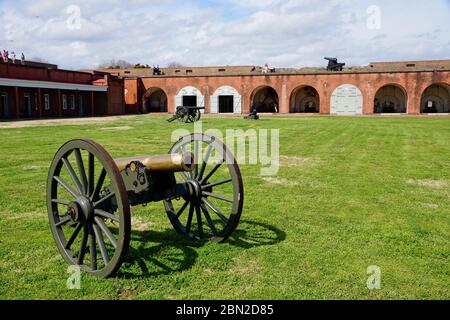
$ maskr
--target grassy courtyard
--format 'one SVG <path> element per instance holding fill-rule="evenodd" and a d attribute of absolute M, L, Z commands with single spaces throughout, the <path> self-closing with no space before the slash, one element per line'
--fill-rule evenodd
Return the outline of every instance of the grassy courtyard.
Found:
<path fill-rule="evenodd" d="M 248 122 L 238 118 L 206 118 L 203 122 L 204 129 L 251 128 L 280 129 L 281 168 L 277 177 L 261 177 L 259 164 L 241 166 L 245 187 L 245 201 L 242 221 L 234 236 L 222 245 L 194 242 L 177 235 L 170 224 L 161 203 L 133 209 L 133 236 L 127 260 L 116 277 L 105 280 L 83 275 L 80 291 L 66 289 L 67 266 L 57 251 L 48 224 L 45 200 L 45 188 L 48 166 L 60 145 L 72 138 L 87 137 L 99 142 L 115 157 L 167 153 L 173 129 L 181 127 L 192 129 L 193 125 L 167 124 L 164 116 L 141 116 L 57 125 L 12 126 L 7 123 L 0 123 L 0 299 L 450 299 L 450 118 L 355 118 L 322 117 L 300 118 L 267 118 L 257 122 Z M 367 268 L 372 265 L 380 266 L 382 274 L 381 290 L 367 290 Z"/>

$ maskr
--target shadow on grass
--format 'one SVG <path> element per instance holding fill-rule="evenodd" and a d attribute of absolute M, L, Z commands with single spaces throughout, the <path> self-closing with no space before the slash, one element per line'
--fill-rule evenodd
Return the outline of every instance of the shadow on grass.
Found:
<path fill-rule="evenodd" d="M 168 229 L 162 232 L 148 231 L 134 231 L 132 234 L 132 241 L 125 264 L 119 273 L 119 277 L 130 278 L 153 277 L 175 273 L 190 269 L 194 265 L 197 260 L 198 256 L 196 249 L 203 247 L 209 241 L 197 241 L 190 239 L 178 234 L 172 229 Z M 285 240 L 286 236 L 285 232 L 275 227 L 265 223 L 247 220 L 243 220 L 236 231 L 225 243 L 235 247 L 246 249 L 262 246 L 274 245 Z"/>
<path fill-rule="evenodd" d="M 286 239 L 286 233 L 283 231 L 269 224 L 255 221 L 244 220 L 240 222 L 239 227 L 227 241 L 229 243 L 233 246 L 241 248 L 247 249 L 255 247 L 264 246 L 274 245 L 283 241 Z"/>

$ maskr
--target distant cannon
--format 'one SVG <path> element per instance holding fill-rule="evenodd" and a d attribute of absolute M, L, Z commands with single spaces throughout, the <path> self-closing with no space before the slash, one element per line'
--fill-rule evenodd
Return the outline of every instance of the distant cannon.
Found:
<path fill-rule="evenodd" d="M 201 117 L 201 110 L 205 110 L 205 108 L 203 107 L 196 107 L 179 106 L 177 109 L 176 113 L 170 118 L 166 120 L 170 123 L 176 120 L 180 122 L 185 123 L 193 123 L 199 121 Z"/>
<path fill-rule="evenodd" d="M 244 119 L 249 120 L 259 120 L 260 118 L 257 112 L 257 111 L 256 107 L 249 115 L 244 117 Z"/>
<path fill-rule="evenodd" d="M 338 59 L 337 58 L 333 58 L 325 57 L 324 59 L 328 61 L 329 62 L 327 68 L 328 71 L 343 71 L 343 67 L 347 64 L 343 63 L 338 63 Z"/>

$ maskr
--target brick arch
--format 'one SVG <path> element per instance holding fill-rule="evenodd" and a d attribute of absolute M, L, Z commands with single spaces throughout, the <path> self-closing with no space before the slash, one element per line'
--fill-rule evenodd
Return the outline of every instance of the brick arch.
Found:
<path fill-rule="evenodd" d="M 292 90 L 289 99 L 289 113 L 320 113 L 321 109 L 321 99 L 319 91 L 314 85 L 303 84 L 296 87 Z M 315 104 L 315 111 L 308 112 L 308 108 L 313 106 L 305 106 L 311 102 Z M 303 95 L 299 97 L 302 90 L 306 91 Z M 311 92 L 307 92 L 308 88 Z"/>
<path fill-rule="evenodd" d="M 269 85 L 262 85 L 253 89 L 250 98 L 250 108 L 252 111 L 255 107 L 261 113 L 280 113 L 280 95 L 277 90 L 273 87 Z"/>
<path fill-rule="evenodd" d="M 204 107 L 205 105 L 205 95 L 203 91 L 196 86 L 191 85 L 187 85 L 178 90 L 177 94 L 175 96 L 175 108 L 179 106 L 183 105 L 183 97 L 186 96 L 196 96 L 197 102 L 198 103 L 196 103 L 198 107 Z"/>
<path fill-rule="evenodd" d="M 450 85 L 444 82 L 437 82 L 429 85 L 423 90 L 421 91 L 420 104 L 420 113 L 450 113 Z"/>
<path fill-rule="evenodd" d="M 234 86 L 230 85 L 222 85 L 213 91 L 213 93 L 210 97 L 210 113 L 220 113 L 220 96 L 227 96 L 232 97 L 233 108 L 233 112 L 238 114 L 242 113 L 242 95 Z"/>
<path fill-rule="evenodd" d="M 373 104 L 373 113 L 408 113 L 408 100 L 409 96 L 407 91 L 404 86 L 398 83 L 385 83 L 385 84 L 378 86 L 375 92 Z"/>
<path fill-rule="evenodd" d="M 166 92 L 163 88 L 159 87 L 151 87 L 146 89 L 142 99 L 142 108 L 143 113 L 154 112 L 168 112 L 168 96 Z"/>

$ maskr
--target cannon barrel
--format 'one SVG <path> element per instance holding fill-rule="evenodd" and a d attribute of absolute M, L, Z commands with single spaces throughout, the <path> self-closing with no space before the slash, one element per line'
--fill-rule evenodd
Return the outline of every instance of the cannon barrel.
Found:
<path fill-rule="evenodd" d="M 126 158 L 116 159 L 114 160 L 120 172 L 121 171 L 125 170 L 128 165 L 134 162 L 140 162 L 148 169 L 152 172 L 175 172 L 192 171 L 194 168 L 194 157 L 192 153 L 179 153 L 175 154 L 160 155 L 150 156 L 139 156 Z"/>

